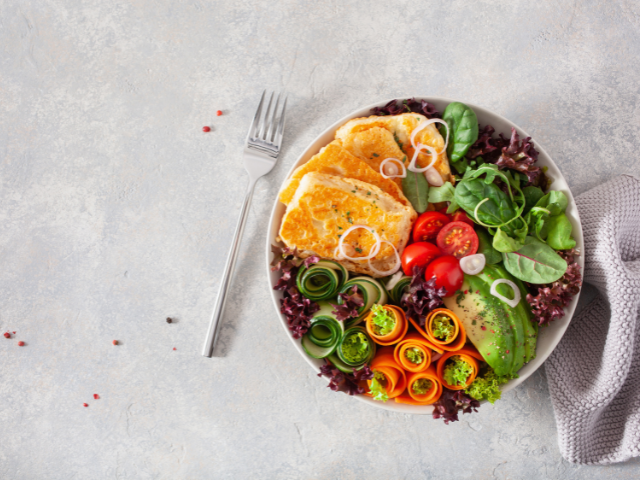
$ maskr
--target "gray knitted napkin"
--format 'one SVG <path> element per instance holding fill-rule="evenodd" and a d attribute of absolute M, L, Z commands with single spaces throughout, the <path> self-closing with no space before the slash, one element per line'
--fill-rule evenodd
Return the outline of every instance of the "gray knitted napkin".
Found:
<path fill-rule="evenodd" d="M 559 445 L 562 454 L 569 462 L 585 464 L 606 464 L 623 461 L 640 455 L 640 189 L 640 180 L 630 176 L 622 176 L 576 197 L 576 201 L 583 225 L 585 262 L 584 281 L 598 288 L 599 296 L 573 319 L 562 340 L 545 364 L 549 387 L 558 427 Z"/>

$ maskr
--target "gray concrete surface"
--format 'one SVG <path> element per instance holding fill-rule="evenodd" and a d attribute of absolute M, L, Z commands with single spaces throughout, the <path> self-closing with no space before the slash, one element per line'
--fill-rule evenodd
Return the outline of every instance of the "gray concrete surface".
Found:
<path fill-rule="evenodd" d="M 13 479 L 396 478 L 622 479 L 640 477 L 640 461 L 608 467 L 579 467 L 562 460 L 556 444 L 556 429 L 543 370 L 496 404 L 449 426 L 429 418 L 385 413 L 329 391 L 291 347 L 270 303 L 263 256 L 267 215 L 286 171 L 303 148 L 326 126 L 357 107 L 389 97 L 421 94 L 453 97 L 490 108 L 528 129 L 562 168 L 575 194 L 620 173 L 638 173 L 640 30 L 640 4 L 630 1 L 359 1 L 277 1 L 217 2 L 199 0 L 73 1 L 0 1 L 0 331 L 16 331 L 15 339 L 0 338 L 0 479 Z M 221 340 L 222 356 L 211 360 L 199 353 L 246 183 L 239 150 L 262 88 L 287 89 L 291 103 L 283 157 L 271 175 L 258 184 Z"/>

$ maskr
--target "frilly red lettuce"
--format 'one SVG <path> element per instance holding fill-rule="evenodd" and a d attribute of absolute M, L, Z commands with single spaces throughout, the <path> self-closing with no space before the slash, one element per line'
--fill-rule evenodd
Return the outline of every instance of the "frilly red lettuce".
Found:
<path fill-rule="evenodd" d="M 373 379 L 374 374 L 368 365 L 366 364 L 358 370 L 354 368 L 353 370 L 353 374 L 347 374 L 342 372 L 329 363 L 327 363 L 320 367 L 320 372 L 317 376 L 326 376 L 330 378 L 328 386 L 332 391 L 341 391 L 350 395 L 362 394 L 365 393 L 365 389 L 359 385 L 363 381 Z"/>
<path fill-rule="evenodd" d="M 336 309 L 332 313 L 336 315 L 336 320 L 343 321 L 359 316 L 358 309 L 364 305 L 364 301 L 361 294 L 358 292 L 358 288 L 355 284 L 351 290 L 351 295 L 344 293 L 339 293 L 338 296 L 342 301 L 344 303 L 337 305 L 332 304 L 330 305 Z"/>
<path fill-rule="evenodd" d="M 315 256 L 311 256 L 303 260 L 297 257 L 297 250 L 292 250 L 287 247 L 283 248 L 272 245 L 272 250 L 274 257 L 271 263 L 272 271 L 282 271 L 281 276 L 274 287 L 274 290 L 279 290 L 283 291 L 283 298 L 280 300 L 281 306 L 280 310 L 287 320 L 288 325 L 293 337 L 297 339 L 302 337 L 308 330 L 313 314 L 319 310 L 319 305 L 303 296 L 299 291 L 296 285 L 296 278 L 299 268 L 303 265 L 306 267 L 319 261 L 319 257 Z"/>
<path fill-rule="evenodd" d="M 396 115 L 411 112 L 422 114 L 429 119 L 434 118 L 441 118 L 441 114 L 436 109 L 434 105 L 424 100 L 419 101 L 413 98 L 400 101 L 395 99 L 389 102 L 384 107 L 375 107 L 371 110 L 371 114 L 380 116 L 389 115 Z"/>
<path fill-rule="evenodd" d="M 425 327 L 427 313 L 444 304 L 442 298 L 446 295 L 446 289 L 442 288 L 436 288 L 436 281 L 435 277 L 427 281 L 424 277 L 426 267 L 413 266 L 413 277 L 409 287 L 407 296 L 401 300 L 401 306 L 408 317 L 419 323 L 421 327 Z"/>
<path fill-rule="evenodd" d="M 561 279 L 555 282 L 537 288 L 537 295 L 527 294 L 526 299 L 531 307 L 534 318 L 541 326 L 549 325 L 552 321 L 563 317 L 565 313 L 563 307 L 567 306 L 575 295 L 579 292 L 582 284 L 582 276 L 580 271 L 580 267 L 575 261 L 575 257 L 579 253 L 574 249 L 561 251 L 557 253 L 566 260 L 568 264 L 567 270 Z"/>
<path fill-rule="evenodd" d="M 467 413 L 477 412 L 477 408 L 480 408 L 480 403 L 476 400 L 467 395 L 462 390 L 454 391 L 444 388 L 440 398 L 434 405 L 433 418 L 436 419 L 443 418 L 446 425 L 451 422 L 459 420 L 458 416 L 458 412 Z"/>

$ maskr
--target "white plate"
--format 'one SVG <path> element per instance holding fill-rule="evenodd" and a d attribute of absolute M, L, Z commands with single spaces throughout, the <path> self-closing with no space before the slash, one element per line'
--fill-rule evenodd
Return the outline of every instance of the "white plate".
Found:
<path fill-rule="evenodd" d="M 519 377 L 502 386 L 502 392 L 509 391 L 523 382 L 537 370 L 548 357 L 559 342 L 568 326 L 575 310 L 579 297 L 579 293 L 565 309 L 565 317 L 555 321 L 548 327 L 540 329 L 537 345 L 537 356 L 519 371 Z M 269 287 L 274 305 L 286 334 L 298 352 L 317 373 L 324 361 L 308 357 L 301 347 L 300 340 L 295 340 L 291 335 L 285 318 L 280 312 L 280 301 L 282 293 L 272 289 L 279 277 L 279 273 L 270 271 L 271 253 L 271 245 L 277 245 L 276 239 L 286 207 L 276 199 L 270 219 L 266 250 L 268 276 L 270 283 Z M 534 146 L 540 153 L 536 165 L 548 167 L 547 174 L 553 181 L 550 188 L 563 191 L 570 202 L 565 212 L 573 226 L 573 236 L 577 243 L 576 248 L 584 252 L 582 227 L 576 205 L 567 183 L 557 166 L 537 141 L 533 139 Z M 287 176 L 287 179 L 296 168 L 306 162 L 322 148 L 333 140 L 336 130 L 350 119 L 369 116 L 372 108 L 385 105 L 390 99 L 357 110 L 342 118 L 322 132 L 304 151 L 291 168 Z M 501 133 L 509 137 L 513 125 L 522 139 L 529 136 L 523 129 L 501 116 L 479 106 L 464 102 L 476 112 L 479 123 L 483 126 L 489 124 L 495 128 L 496 134 Z M 417 406 L 397 403 L 391 400 L 385 403 L 373 400 L 363 395 L 355 395 L 354 398 L 378 408 L 401 413 L 430 414 L 433 410 L 433 406 Z M 433 104 L 439 112 L 443 112 L 446 106 L 455 100 L 438 97 L 416 97 L 417 100 L 425 100 Z M 584 271 L 584 253 L 576 260 Z M 318 388 L 325 385 L 319 381 Z"/>

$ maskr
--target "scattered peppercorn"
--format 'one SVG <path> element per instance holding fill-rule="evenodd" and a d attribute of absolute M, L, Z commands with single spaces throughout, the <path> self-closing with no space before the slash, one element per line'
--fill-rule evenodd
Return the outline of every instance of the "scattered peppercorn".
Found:
<path fill-rule="evenodd" d="M 220 110 L 217 110 L 216 115 L 218 116 L 220 116 L 224 113 Z"/>
<path fill-rule="evenodd" d="M 25 344 L 23 341 L 19 341 L 18 344 L 18 346 L 24 346 Z"/>
<path fill-rule="evenodd" d="M 167 317 L 166 320 L 166 322 L 170 324 L 173 321 L 171 317 Z"/>
<path fill-rule="evenodd" d="M 206 133 L 211 131 L 211 128 L 209 126 L 205 126 L 201 129 L 204 130 L 202 131 Z"/>
<path fill-rule="evenodd" d="M 117 340 L 113 340 L 112 343 L 114 345 L 118 345 L 118 341 Z"/>
<path fill-rule="evenodd" d="M 93 396 L 95 400 L 96 398 L 96 400 L 100 398 L 98 394 L 94 394 Z"/>
<path fill-rule="evenodd" d="M 174 347 L 173 349 L 175 352 L 176 348 L 176 347 Z"/>
<path fill-rule="evenodd" d="M 86 403 L 83 403 L 84 408 L 85 407 L 86 407 L 90 406 Z"/>
<path fill-rule="evenodd" d="M 4 335 L 5 338 L 10 338 L 11 336 L 9 332 L 5 332 Z"/>

